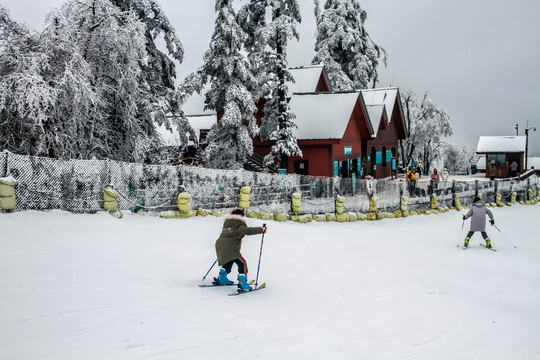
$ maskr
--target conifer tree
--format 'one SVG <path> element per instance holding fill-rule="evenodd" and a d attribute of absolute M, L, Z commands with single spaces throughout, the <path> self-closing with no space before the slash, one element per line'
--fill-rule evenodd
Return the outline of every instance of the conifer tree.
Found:
<path fill-rule="evenodd" d="M 265 156 L 265 165 L 274 165 L 277 157 L 280 167 L 286 168 L 288 156 L 301 155 L 293 130 L 295 126 L 294 121 L 294 115 L 289 111 L 287 95 L 288 93 L 287 82 L 294 81 L 289 70 L 286 51 L 289 39 L 299 39 L 299 34 L 296 29 L 296 24 L 300 23 L 301 19 L 299 6 L 296 0 L 252 0 L 240 10 L 238 19 L 248 36 L 246 43 L 246 48 L 250 55 L 252 69 L 257 80 L 258 87 L 255 95 L 265 98 L 264 112 L 260 132 L 261 140 L 274 140 L 270 155 Z M 271 14 L 267 23 L 267 12 Z"/>
<path fill-rule="evenodd" d="M 366 12 L 362 10 L 357 0 L 326 0 L 322 14 L 319 5 L 319 0 L 315 0 L 315 13 L 317 25 L 317 34 L 315 48 L 316 54 L 311 64 L 325 64 L 333 90 L 343 90 L 364 89 L 368 87 L 370 82 L 374 88 L 378 80 L 377 68 L 380 56 L 386 63 L 386 51 L 373 42 L 363 26 L 367 16 Z"/>
<path fill-rule="evenodd" d="M 216 0 L 215 6 L 216 14 L 215 29 L 208 49 L 204 55 L 204 64 L 195 72 L 187 77 L 181 87 L 179 94 L 180 98 L 184 98 L 195 92 L 202 93 L 208 83 L 210 88 L 205 92 L 206 109 L 211 109 L 222 115 L 217 122 L 210 130 L 207 137 L 207 144 L 203 157 L 207 166 L 215 168 L 241 168 L 246 160 L 246 156 L 253 155 L 253 146 L 252 137 L 259 133 L 254 115 L 256 108 L 251 91 L 254 87 L 254 78 L 250 71 L 249 63 L 242 51 L 246 35 L 237 22 L 232 0 Z"/>
<path fill-rule="evenodd" d="M 164 125 L 171 130 L 171 125 L 175 125 L 183 148 L 187 147 L 188 137 L 196 142 L 196 136 L 180 106 L 175 95 L 176 62 L 182 63 L 184 55 L 184 49 L 171 23 L 156 0 L 109 0 L 123 11 L 133 11 L 139 19 L 145 25 L 146 59 L 141 64 L 141 86 L 149 95 L 142 97 L 139 105 L 139 115 L 145 122 L 150 135 L 156 134 L 154 124 Z M 156 38 L 163 37 L 168 54 L 161 51 L 156 44 Z"/>

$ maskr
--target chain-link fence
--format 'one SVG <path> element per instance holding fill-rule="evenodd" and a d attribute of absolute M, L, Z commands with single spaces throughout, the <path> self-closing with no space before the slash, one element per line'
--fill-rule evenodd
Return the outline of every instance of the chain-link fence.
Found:
<path fill-rule="evenodd" d="M 20 182 L 16 189 L 17 210 L 30 210 L 61 209 L 73 212 L 94 212 L 103 210 L 103 188 L 112 185 L 119 195 L 118 199 L 119 209 L 136 211 L 140 209 L 148 211 L 177 210 L 176 202 L 178 193 L 185 190 L 191 194 L 191 203 L 194 208 L 215 209 L 230 209 L 238 206 L 240 188 L 245 185 L 251 187 L 250 201 L 252 211 L 290 212 L 290 198 L 293 192 L 302 193 L 302 212 L 315 214 L 333 212 L 335 197 L 341 195 L 346 197 L 345 206 L 347 211 L 368 212 L 370 196 L 378 197 L 378 208 L 382 211 L 393 211 L 399 209 L 400 195 L 410 195 L 409 205 L 411 209 L 428 209 L 431 195 L 438 195 L 440 206 L 451 206 L 454 194 L 458 194 L 464 204 L 470 203 L 475 194 L 481 194 L 487 202 L 494 202 L 496 193 L 501 193 L 504 201 L 509 201 L 512 192 L 517 192 L 518 200 L 527 200 L 528 190 L 533 190 L 536 196 L 540 178 L 534 175 L 522 180 L 468 181 L 441 182 L 436 188 L 429 182 L 419 182 L 414 190 L 408 189 L 405 181 L 389 180 L 345 179 L 337 177 L 318 177 L 292 174 L 280 175 L 237 170 L 221 170 L 181 165 L 151 165 L 104 160 L 65 160 L 19 155 L 4 151 L 0 155 L 0 177 L 12 176 Z"/>

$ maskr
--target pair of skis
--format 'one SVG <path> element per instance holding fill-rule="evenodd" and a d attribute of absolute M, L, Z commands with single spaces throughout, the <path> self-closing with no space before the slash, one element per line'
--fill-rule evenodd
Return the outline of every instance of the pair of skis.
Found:
<path fill-rule="evenodd" d="M 246 291 L 242 291 L 238 290 L 237 292 L 228 294 L 230 296 L 235 296 L 243 294 L 252 292 L 266 288 L 266 283 L 264 283 L 259 286 L 250 290 Z M 207 284 L 202 284 L 198 286 L 200 287 L 212 287 L 231 286 L 236 286 L 239 284 L 235 283 L 230 283 L 232 284 L 221 285 Z M 252 286 L 255 281 L 256 280 L 252 280 L 248 282 Z"/>
<path fill-rule="evenodd" d="M 493 251 L 497 251 L 496 249 L 489 247 L 489 248 L 484 244 L 480 243 L 479 245 L 489 250 Z M 465 250 L 469 247 L 463 246 L 462 249 Z"/>

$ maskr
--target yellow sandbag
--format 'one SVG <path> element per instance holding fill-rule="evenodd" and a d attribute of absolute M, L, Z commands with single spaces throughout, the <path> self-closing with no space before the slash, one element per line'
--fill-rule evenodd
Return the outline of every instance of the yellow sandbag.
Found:
<path fill-rule="evenodd" d="M 335 210 L 336 214 L 343 214 L 344 210 L 344 204 L 345 198 L 342 196 L 337 196 L 335 202 Z"/>
<path fill-rule="evenodd" d="M 379 198 L 375 197 L 371 197 L 369 201 L 369 211 L 372 212 L 376 212 L 377 210 L 377 202 Z"/>
<path fill-rule="evenodd" d="M 431 197 L 430 206 L 431 204 L 430 208 L 433 209 L 437 209 L 438 205 L 438 196 L 433 196 Z"/>
<path fill-rule="evenodd" d="M 5 184 L 0 182 L 0 197 L 11 197 L 15 195 L 15 190 L 14 186 L 8 185 Z"/>
<path fill-rule="evenodd" d="M 367 220 L 367 215 L 365 214 L 359 213 L 357 214 L 358 220 L 363 221 Z"/>
<path fill-rule="evenodd" d="M 313 219 L 318 222 L 326 222 L 327 220 L 326 215 L 320 215 L 318 214 L 313 216 Z"/>
<path fill-rule="evenodd" d="M 240 190 L 240 194 L 239 207 L 242 209 L 248 209 L 250 206 L 249 202 L 251 189 L 249 186 L 243 186 Z"/>
<path fill-rule="evenodd" d="M 455 208 L 459 211 L 462 211 L 463 208 L 460 201 L 459 197 L 460 196 L 456 194 L 455 196 L 454 194 L 454 204 Z"/>
<path fill-rule="evenodd" d="M 400 210 L 403 212 L 408 210 L 408 203 L 409 197 L 405 196 L 401 196 L 400 201 Z"/>
<path fill-rule="evenodd" d="M 353 222 L 358 220 L 358 218 L 356 214 L 357 213 L 351 212 L 348 213 L 349 217 L 349 222 Z"/>
<path fill-rule="evenodd" d="M 348 213 L 342 213 L 340 214 L 336 214 L 336 218 L 337 222 L 343 223 L 344 222 L 349 222 L 349 217 Z"/>
<path fill-rule="evenodd" d="M 511 201 L 509 201 L 513 204 L 516 203 L 517 194 L 516 192 L 512 192 L 511 195 Z"/>
<path fill-rule="evenodd" d="M 289 219 L 289 215 L 284 213 L 279 213 L 279 212 L 275 214 L 275 221 L 281 222 L 288 221 Z"/>
<path fill-rule="evenodd" d="M 296 192 L 291 195 L 292 207 L 293 212 L 295 215 L 299 215 L 301 211 L 301 193 Z"/>
<path fill-rule="evenodd" d="M 196 212 L 196 215 L 199 216 L 205 217 L 206 216 L 210 213 L 209 212 L 201 208 L 198 208 Z"/>
<path fill-rule="evenodd" d="M 336 221 L 336 214 L 326 214 L 326 218 L 328 222 L 332 221 Z"/>
<path fill-rule="evenodd" d="M 14 196 L 10 196 L 6 197 L 2 196 L 1 198 L 0 196 L 0 208 L 4 210 L 14 210 L 16 207 L 16 200 Z"/>
<path fill-rule="evenodd" d="M 188 215 L 192 209 L 192 207 L 190 203 L 189 202 L 190 197 L 191 197 L 189 193 L 185 192 L 183 192 L 178 194 L 177 201 L 177 206 L 181 213 L 181 214 Z"/>

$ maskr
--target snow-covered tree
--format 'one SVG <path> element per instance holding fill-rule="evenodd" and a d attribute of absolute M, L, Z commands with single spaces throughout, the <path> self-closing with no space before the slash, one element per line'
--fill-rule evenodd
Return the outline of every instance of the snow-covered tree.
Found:
<path fill-rule="evenodd" d="M 215 29 L 208 49 L 204 55 L 204 64 L 194 73 L 188 76 L 182 85 L 180 91 L 180 97 L 188 96 L 194 92 L 201 93 L 208 83 L 210 87 L 205 93 L 206 109 L 212 109 L 222 115 L 217 123 L 213 125 L 208 134 L 206 148 L 204 154 L 205 163 L 210 167 L 217 168 L 241 168 L 246 160 L 246 156 L 253 155 L 253 143 L 252 139 L 258 132 L 255 116 L 256 106 L 251 91 L 255 86 L 255 81 L 251 72 L 248 60 L 242 50 L 246 35 L 236 20 L 236 13 L 232 4 L 234 0 L 216 0 L 215 5 L 216 14 Z"/>
<path fill-rule="evenodd" d="M 248 35 L 246 42 L 246 48 L 252 61 L 251 68 L 254 73 L 258 85 L 255 95 L 266 99 L 260 133 L 261 140 L 270 140 L 274 141 L 271 151 L 265 158 L 265 165 L 274 165 L 277 157 L 279 160 L 279 167 L 286 167 L 288 156 L 301 155 L 293 130 L 295 126 L 294 121 L 294 115 L 289 111 L 287 95 L 288 91 L 287 82 L 293 81 L 287 62 L 287 47 L 289 40 L 300 38 L 295 25 L 301 22 L 300 8 L 296 0 L 252 0 L 239 11 L 238 21 Z"/>
<path fill-rule="evenodd" d="M 476 164 L 479 158 L 474 149 L 470 149 L 465 146 L 453 144 L 446 144 L 442 152 L 441 158 L 443 166 L 447 168 L 451 172 L 456 172 L 463 171 L 470 168 L 470 164 Z"/>
<path fill-rule="evenodd" d="M 45 147 L 40 138 L 44 124 L 48 119 L 48 114 L 54 103 L 54 91 L 49 84 L 47 79 L 42 76 L 43 68 L 47 68 L 48 58 L 39 51 L 39 35 L 32 32 L 25 26 L 19 24 L 11 19 L 7 10 L 0 5 L 0 149 L 5 149 L 15 152 L 27 154 L 37 154 L 44 151 Z"/>
<path fill-rule="evenodd" d="M 152 48 L 150 43 L 159 31 L 150 32 L 141 18 L 154 18 L 153 28 L 166 29 L 170 52 L 175 59 L 182 60 L 181 45 L 174 36 L 153 2 L 139 1 L 123 8 L 108 0 L 69 0 L 60 10 L 49 15 L 46 29 L 40 34 L 32 34 L 26 29 L 10 20 L 5 9 L 1 13 L 1 66 L 2 72 L 0 96 L 1 135 L 2 147 L 26 154 L 68 158 L 89 158 L 95 156 L 130 161 L 143 161 L 146 153 L 160 146 L 160 140 L 155 130 L 156 123 L 169 123 L 165 115 L 179 113 L 173 94 L 174 63 L 163 60 L 163 54 L 156 52 L 152 58 L 145 49 Z M 186 138 L 186 123 L 178 116 L 175 121 Z"/>
<path fill-rule="evenodd" d="M 452 136 L 452 127 L 450 121 L 450 116 L 446 110 L 440 108 L 425 94 L 420 102 L 418 99 L 416 93 L 412 91 L 408 91 L 402 95 L 402 105 L 404 113 L 407 130 L 407 138 L 400 141 L 402 161 L 405 166 L 414 160 L 418 161 L 421 160 L 423 165 L 422 173 L 426 173 L 430 170 L 432 162 L 438 158 L 441 154 L 442 138 Z"/>
<path fill-rule="evenodd" d="M 381 57 L 386 64 L 386 51 L 373 42 L 364 27 L 364 23 L 367 15 L 357 0 L 325 0 L 324 11 L 320 12 L 319 0 L 315 0 L 315 13 L 317 25 L 317 34 L 315 48 L 316 53 L 311 64 L 324 64 L 327 70 L 330 81 L 334 90 L 366 89 L 370 82 L 374 88 L 378 80 L 377 66 Z"/>
<path fill-rule="evenodd" d="M 171 23 L 156 0 L 109 0 L 123 11 L 133 11 L 145 26 L 146 51 L 147 56 L 141 63 L 141 88 L 150 95 L 142 97 L 139 105 L 139 115 L 146 123 L 146 127 L 151 135 L 154 131 L 154 124 L 164 125 L 171 131 L 173 123 L 180 137 L 180 143 L 186 148 L 189 138 L 196 141 L 196 136 L 180 106 L 176 95 L 175 86 L 176 70 L 175 61 L 182 64 L 184 53 L 184 49 Z M 167 55 L 157 47 L 156 39 L 163 39 L 167 50 Z"/>

